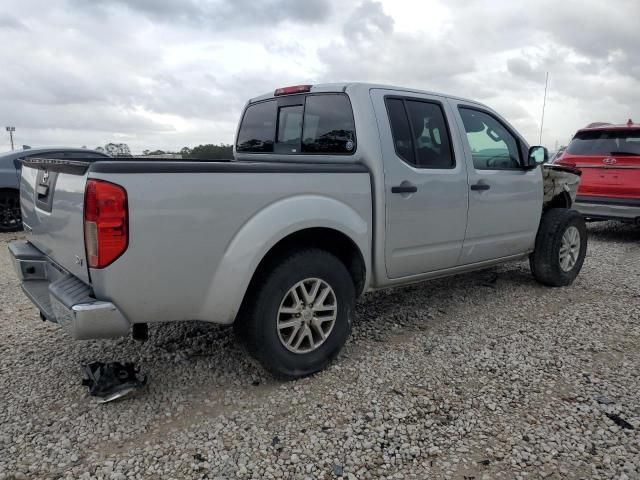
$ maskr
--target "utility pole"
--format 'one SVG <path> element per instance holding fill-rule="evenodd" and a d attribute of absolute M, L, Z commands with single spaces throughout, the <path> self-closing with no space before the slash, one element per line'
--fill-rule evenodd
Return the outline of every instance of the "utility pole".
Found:
<path fill-rule="evenodd" d="M 549 76 L 549 72 L 547 72 L 546 75 L 545 86 L 543 103 L 542 112 L 541 124 L 540 127 L 539 144 L 542 145 L 542 137 L 544 120 L 546 101 L 548 84 Z"/>
<path fill-rule="evenodd" d="M 7 132 L 9 132 L 11 145 L 11 150 L 13 151 L 14 149 L 13 132 L 15 132 L 15 126 L 7 126 L 6 129 Z"/>

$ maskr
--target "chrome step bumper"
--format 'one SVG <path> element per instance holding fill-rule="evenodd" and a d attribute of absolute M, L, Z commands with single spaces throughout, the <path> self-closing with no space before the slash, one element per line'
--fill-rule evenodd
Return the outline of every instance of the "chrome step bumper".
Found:
<path fill-rule="evenodd" d="M 24 292 L 47 320 L 58 323 L 75 339 L 117 338 L 128 335 L 130 330 L 130 323 L 113 303 L 99 300 L 93 297 L 91 287 L 78 278 L 70 274 L 49 260 L 46 256 L 30 243 L 26 241 L 14 241 L 9 244 L 9 250 L 13 260 L 14 266 Z"/>

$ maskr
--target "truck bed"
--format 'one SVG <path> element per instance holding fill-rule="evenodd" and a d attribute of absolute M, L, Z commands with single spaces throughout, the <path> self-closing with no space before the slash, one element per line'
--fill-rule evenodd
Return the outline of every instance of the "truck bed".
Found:
<path fill-rule="evenodd" d="M 136 323 L 178 320 L 201 320 L 231 324 L 237 312 L 228 299 L 236 298 L 249 279 L 244 278 L 256 269 L 253 258 L 261 258 L 279 239 L 308 225 L 336 228 L 327 212 L 354 216 L 348 220 L 354 231 L 346 232 L 354 238 L 360 238 L 369 254 L 372 201 L 369 173 L 364 166 L 357 164 L 243 162 L 239 161 L 179 161 L 124 159 L 73 161 L 31 159 L 23 165 L 21 202 L 28 241 L 58 267 L 91 287 L 94 297 L 103 301 L 117 301 L 117 307 L 127 319 Z M 84 242 L 83 213 L 85 183 L 89 178 L 108 181 L 124 188 L 127 192 L 129 244 L 125 253 L 112 264 L 102 269 L 88 269 Z M 43 183 L 49 185 L 45 196 Z"/>

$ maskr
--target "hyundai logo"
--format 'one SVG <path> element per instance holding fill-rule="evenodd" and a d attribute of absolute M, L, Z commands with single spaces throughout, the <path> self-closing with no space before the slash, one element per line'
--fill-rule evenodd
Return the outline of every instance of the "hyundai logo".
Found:
<path fill-rule="evenodd" d="M 608 157 L 603 159 L 603 163 L 607 165 L 613 165 L 617 163 L 617 161 L 616 159 L 611 157 Z"/>

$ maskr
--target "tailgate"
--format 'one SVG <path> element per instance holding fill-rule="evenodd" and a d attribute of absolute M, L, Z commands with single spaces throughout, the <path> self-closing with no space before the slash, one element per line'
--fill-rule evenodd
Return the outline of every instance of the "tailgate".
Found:
<path fill-rule="evenodd" d="M 86 179 L 89 163 L 80 161 L 40 159 L 35 158 L 23 161 L 20 193 L 23 222 L 27 236 L 27 240 L 65 270 L 88 283 L 89 279 L 85 251 L 83 221 L 84 197 Z"/>
<path fill-rule="evenodd" d="M 581 156 L 565 155 L 557 164 L 571 164 L 582 171 L 582 175 L 579 190 L 579 196 L 600 196 L 614 198 L 640 198 L 640 156 Z"/>

